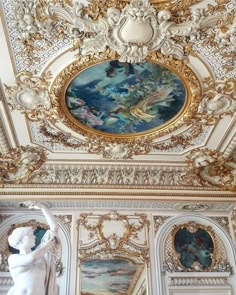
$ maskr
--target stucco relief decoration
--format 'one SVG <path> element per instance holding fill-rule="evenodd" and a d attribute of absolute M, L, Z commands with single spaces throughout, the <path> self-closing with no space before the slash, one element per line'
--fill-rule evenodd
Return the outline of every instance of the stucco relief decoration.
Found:
<path fill-rule="evenodd" d="M 0 184 L 4 186 L 4 184 L 11 183 L 23 183 L 28 180 L 32 173 L 40 168 L 42 164 L 46 161 L 46 156 L 44 151 L 40 149 L 29 146 L 22 146 L 13 149 L 7 154 L 0 154 Z"/>
<path fill-rule="evenodd" d="M 135 288 L 146 290 L 147 265 L 149 258 L 148 238 L 149 222 L 145 214 L 125 215 L 113 211 L 104 215 L 95 215 L 91 213 L 82 213 L 78 222 L 77 220 L 79 237 L 78 253 L 80 273 L 81 289 L 83 294 L 97 294 L 97 292 L 104 294 L 110 293 L 111 289 L 113 289 L 120 294 L 132 295 Z M 90 274 L 94 275 L 92 282 Z"/>
<path fill-rule="evenodd" d="M 37 76 L 29 72 L 20 72 L 16 77 L 16 85 L 10 86 L 5 85 L 5 89 L 9 105 L 12 110 L 19 110 L 26 114 L 27 117 L 32 120 L 38 120 L 44 118 L 45 114 L 48 113 L 51 106 L 49 95 L 49 88 L 51 77 L 52 77 L 50 72 L 44 73 L 40 75 L 42 76 Z"/>
<path fill-rule="evenodd" d="M 12 7 L 12 11 L 10 19 L 10 25 L 18 31 L 19 36 L 16 40 L 20 45 L 22 49 L 18 54 L 21 60 L 23 59 L 26 66 L 30 67 L 35 63 L 40 64 L 42 58 L 39 53 L 42 51 L 46 53 L 48 49 L 55 50 L 53 49 L 57 43 L 59 39 L 62 43 L 65 40 L 68 34 L 66 23 L 58 21 L 54 15 L 48 16 L 47 9 L 48 5 L 59 5 L 63 7 L 71 6 L 71 0 L 59 0 L 61 1 L 53 0 L 30 1 L 24 0 L 16 0 L 11 3 Z"/>
<path fill-rule="evenodd" d="M 80 233 L 82 235 L 82 231 L 86 231 L 87 241 L 80 242 L 79 249 L 79 261 L 90 258 L 100 258 L 105 257 L 108 255 L 120 255 L 136 259 L 140 262 L 148 261 L 148 244 L 146 235 L 149 228 L 149 222 L 146 215 L 142 214 L 137 214 L 133 216 L 122 215 L 114 211 L 102 216 L 96 216 L 92 214 L 84 213 L 80 215 L 80 218 L 77 222 Z"/>
<path fill-rule="evenodd" d="M 94 38 L 85 38 L 76 42 L 81 44 L 80 50 L 82 55 L 85 55 L 98 52 L 103 52 L 108 48 L 118 53 L 120 57 L 119 61 L 133 63 L 144 62 L 145 58 L 152 52 L 157 50 L 166 55 L 170 55 L 179 59 L 183 59 L 185 51 L 186 38 L 194 39 L 196 34 L 199 34 L 201 30 L 213 26 L 221 17 L 218 15 L 205 15 L 205 12 L 201 9 L 192 10 L 190 16 L 184 22 L 178 23 L 174 20 L 171 11 L 164 9 L 157 12 L 155 8 L 147 1 L 139 0 L 133 0 L 121 10 L 114 8 L 108 8 L 107 15 L 97 20 L 96 21 L 83 14 L 83 4 L 76 2 L 73 12 L 69 7 L 65 8 L 49 6 L 49 14 L 58 16 L 56 17 L 65 21 L 71 24 L 71 31 L 74 32 L 74 37 L 78 38 L 78 32 L 94 33 Z"/>
<path fill-rule="evenodd" d="M 192 178 L 194 174 L 198 179 L 198 180 L 202 185 L 206 185 L 217 186 L 223 189 L 234 191 L 236 190 L 236 163 L 232 161 L 225 158 L 220 152 L 212 150 L 206 149 L 196 149 L 190 152 L 189 156 L 187 156 L 186 160 L 189 166 L 189 173 L 181 177 L 186 180 Z"/>
<path fill-rule="evenodd" d="M 222 81 L 217 80 L 215 81 L 209 77 L 203 81 L 204 85 L 204 97 L 199 107 L 199 116 L 202 116 L 202 120 L 207 122 L 209 124 L 213 123 L 223 116 L 228 115 L 234 116 L 236 109 L 236 91 L 235 93 L 236 86 L 236 82 L 234 79 L 220 80 Z"/>
<path fill-rule="evenodd" d="M 221 46 L 226 46 L 228 47 L 230 51 L 235 52 L 236 48 L 236 23 L 235 8 L 234 6 L 234 10 L 230 13 L 224 16 L 224 18 L 217 23 L 217 27 L 215 35 L 215 42 Z"/>

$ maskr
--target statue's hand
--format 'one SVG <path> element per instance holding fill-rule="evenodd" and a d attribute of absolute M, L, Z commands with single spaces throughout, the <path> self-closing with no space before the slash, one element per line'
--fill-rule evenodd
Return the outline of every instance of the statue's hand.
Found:
<path fill-rule="evenodd" d="M 28 207 L 30 209 L 40 209 L 40 210 L 45 208 L 47 207 L 43 204 L 37 202 L 31 201 L 25 201 L 27 202 L 22 202 L 22 207 Z"/>

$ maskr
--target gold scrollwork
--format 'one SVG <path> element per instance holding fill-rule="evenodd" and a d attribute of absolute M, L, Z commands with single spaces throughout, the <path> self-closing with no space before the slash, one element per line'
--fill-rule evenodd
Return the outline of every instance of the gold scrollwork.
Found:
<path fill-rule="evenodd" d="M 93 241 L 87 245 L 81 244 L 79 250 L 80 262 L 86 259 L 91 259 L 98 256 L 98 254 L 105 257 L 111 255 L 127 257 L 131 256 L 133 260 L 137 259 L 137 261 L 142 262 L 147 262 L 149 258 L 148 252 L 147 241 L 143 243 L 135 243 L 131 240 L 138 240 L 138 233 L 145 227 L 148 231 L 150 223 L 145 214 L 135 214 L 134 218 L 138 219 L 136 223 L 131 223 L 127 215 L 121 215 L 114 211 L 96 218 L 98 218 L 97 222 L 90 223 L 89 218 L 93 217 L 93 214 L 84 213 L 80 215 L 80 219 L 77 221 L 78 229 L 81 226 L 86 229 L 89 233 L 89 238 Z M 106 222 L 115 222 L 123 229 L 123 234 L 117 234 L 115 228 L 113 234 L 108 234 L 104 232 L 104 227 Z"/>

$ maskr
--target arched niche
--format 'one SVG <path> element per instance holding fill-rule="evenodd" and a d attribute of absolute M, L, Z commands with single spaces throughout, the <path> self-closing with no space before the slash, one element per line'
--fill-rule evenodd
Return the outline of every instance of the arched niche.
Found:
<path fill-rule="evenodd" d="M 0 253 L 2 256 L 3 262 L 2 260 L 0 271 L 0 295 L 7 294 L 7 292 L 13 283 L 11 276 L 7 268 L 7 258 L 10 254 L 8 243 L 8 237 L 9 231 L 19 226 L 35 226 L 46 227 L 46 221 L 43 215 L 38 211 L 27 211 L 27 215 L 21 212 L 5 215 L 1 215 L 2 218 L 0 228 Z M 59 226 L 59 236 L 61 243 L 61 256 L 60 260 L 58 264 L 58 274 L 57 281 L 59 286 L 60 291 L 59 295 L 71 294 L 69 289 L 70 285 L 71 246 L 69 229 L 64 223 L 62 217 L 63 215 L 58 216 L 56 215 Z"/>
<path fill-rule="evenodd" d="M 235 272 L 236 262 L 236 250 L 229 234 L 214 220 L 205 216 L 188 214 L 183 216 L 173 217 L 167 220 L 158 230 L 155 237 L 155 273 L 157 285 L 157 295 L 187 295 L 202 294 L 211 295 L 215 294 L 224 295 L 231 295 L 235 294 L 236 288 L 235 284 L 236 278 Z M 185 228 L 191 223 L 195 224 L 196 228 L 207 229 L 214 240 L 215 251 L 218 251 L 216 258 L 211 266 L 199 270 L 198 263 L 195 263 L 196 268 L 192 267 L 188 269 L 179 263 L 179 257 L 174 244 L 175 233 L 177 232 L 178 228 Z M 168 259 L 167 255 L 168 251 L 172 246 L 172 251 Z"/>

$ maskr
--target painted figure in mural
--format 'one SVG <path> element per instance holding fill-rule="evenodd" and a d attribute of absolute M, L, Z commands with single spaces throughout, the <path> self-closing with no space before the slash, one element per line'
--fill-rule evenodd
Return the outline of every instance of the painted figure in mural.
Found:
<path fill-rule="evenodd" d="M 98 64 L 80 72 L 70 83 L 66 91 L 66 103 L 69 111 L 76 120 L 80 123 L 96 130 L 116 134 L 129 134 L 147 131 L 158 127 L 175 117 L 184 105 L 186 97 L 186 92 L 185 87 L 181 79 L 173 72 L 161 65 L 150 62 L 146 62 L 142 64 L 132 64 L 116 60 L 112 60 Z"/>
<path fill-rule="evenodd" d="M 58 230 L 58 225 L 54 217 L 45 205 L 30 201 L 23 204 L 30 209 L 40 209 L 44 215 L 50 228 L 43 237 L 39 246 L 35 250 L 31 250 L 35 245 L 35 238 L 33 229 L 30 227 L 22 227 L 16 228 L 8 238 L 9 244 L 12 247 L 19 250 L 19 254 L 14 254 L 10 255 L 8 260 L 10 272 L 14 281 L 14 285 L 6 295 L 21 295 L 25 294 L 30 295 L 58 295 L 59 291 L 56 281 L 55 254 L 56 249 L 59 245 Z"/>

